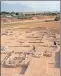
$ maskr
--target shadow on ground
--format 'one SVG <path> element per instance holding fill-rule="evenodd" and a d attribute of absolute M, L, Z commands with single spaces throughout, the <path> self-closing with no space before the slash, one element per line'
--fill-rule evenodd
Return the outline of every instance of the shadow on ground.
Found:
<path fill-rule="evenodd" d="M 56 52 L 55 55 L 55 68 L 60 68 L 60 52 Z"/>

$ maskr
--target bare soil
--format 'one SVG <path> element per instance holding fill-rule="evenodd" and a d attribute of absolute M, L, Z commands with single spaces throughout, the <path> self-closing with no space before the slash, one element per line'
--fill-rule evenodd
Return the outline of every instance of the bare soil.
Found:
<path fill-rule="evenodd" d="M 55 67 L 60 64 L 59 53 L 60 55 L 60 43 L 58 46 L 58 44 L 60 41 L 60 21 L 45 22 L 46 19 L 43 20 L 39 19 L 40 20 L 36 19 L 38 20 L 30 20 L 18 22 L 6 23 L 1 24 L 2 28 L 1 26 L 1 44 L 3 48 L 3 50 L 1 50 L 1 76 L 60 76 L 60 67 Z M 16 63 L 20 66 L 12 67 L 5 66 L 4 68 L 5 63 L 7 64 L 5 65 L 14 65 L 11 63 L 14 62 L 13 58 L 14 59 L 15 58 L 18 57 L 20 58 L 19 61 L 22 60 L 22 62 L 17 63 L 18 59 L 14 64 Z M 27 69 L 26 69 L 24 74 L 21 74 L 21 70 L 24 66 L 26 63 L 27 66 L 27 62 L 29 61 L 29 63 Z M 56 45 L 54 45 L 54 40 L 56 43 Z M 8 57 L 9 53 L 11 53 L 10 57 L 9 55 Z M 25 58 L 25 62 L 23 59 L 21 58 Z M 9 62 L 10 61 L 12 62 L 9 64 Z M 47 52 L 47 53 L 44 52 L 48 51 Z M 26 52 L 26 56 L 25 54 Z M 50 55 L 51 53 L 51 57 Z M 25 64 L 23 64 L 24 62 Z"/>

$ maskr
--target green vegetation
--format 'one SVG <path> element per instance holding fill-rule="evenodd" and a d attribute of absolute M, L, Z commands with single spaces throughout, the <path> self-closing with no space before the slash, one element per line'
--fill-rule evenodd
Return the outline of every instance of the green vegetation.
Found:
<path fill-rule="evenodd" d="M 20 19 L 24 19 L 25 17 L 26 16 L 22 13 L 18 14 L 17 13 L 17 18 Z"/>
<path fill-rule="evenodd" d="M 20 19 L 29 19 L 33 16 L 27 16 L 29 15 L 26 16 L 25 14 L 21 13 L 19 14 L 17 14 L 17 18 Z"/>
<path fill-rule="evenodd" d="M 17 13 L 16 11 L 16 15 L 19 15 L 18 11 Z"/>
<path fill-rule="evenodd" d="M 60 16 L 55 16 L 57 17 L 53 20 L 55 21 L 59 21 L 60 20 Z"/>
<path fill-rule="evenodd" d="M 17 12 L 10 12 L 2 11 L 4 12 L 0 12 L 2 18 L 3 17 L 7 17 L 7 14 L 10 18 L 10 16 L 15 18 L 22 19 L 30 19 L 34 16 L 42 16 L 40 15 L 49 16 L 56 16 L 60 14 L 59 12 L 44 12 L 40 13 L 36 12 L 38 13 L 34 12 L 29 12 L 25 13 Z M 56 17 L 54 21 L 59 20 L 61 18 L 57 17 Z M 44 21 L 47 22 L 49 21 Z"/>

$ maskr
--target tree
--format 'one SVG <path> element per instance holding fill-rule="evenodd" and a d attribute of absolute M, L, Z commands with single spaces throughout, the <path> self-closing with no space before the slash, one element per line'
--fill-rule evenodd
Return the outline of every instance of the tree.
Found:
<path fill-rule="evenodd" d="M 18 11 L 17 13 L 16 11 L 16 15 L 19 15 Z"/>

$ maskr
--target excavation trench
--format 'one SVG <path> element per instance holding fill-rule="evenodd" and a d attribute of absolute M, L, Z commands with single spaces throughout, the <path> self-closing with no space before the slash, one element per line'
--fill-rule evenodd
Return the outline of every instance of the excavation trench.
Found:
<path fill-rule="evenodd" d="M 20 73 L 21 74 L 25 74 L 26 71 L 28 67 L 28 65 L 24 66 L 23 65 Z"/>

